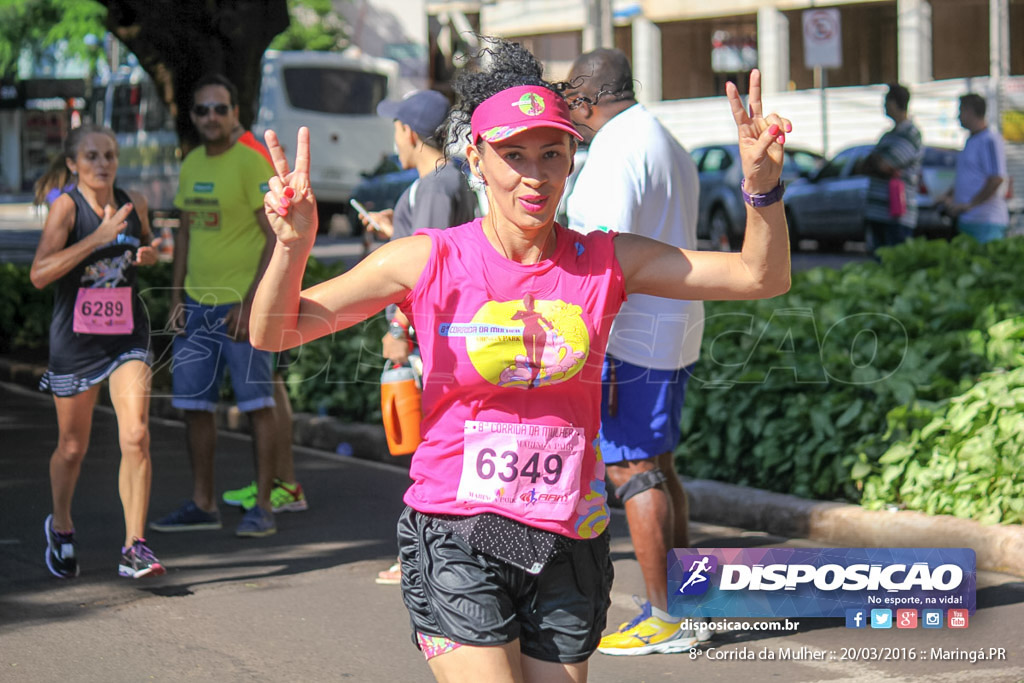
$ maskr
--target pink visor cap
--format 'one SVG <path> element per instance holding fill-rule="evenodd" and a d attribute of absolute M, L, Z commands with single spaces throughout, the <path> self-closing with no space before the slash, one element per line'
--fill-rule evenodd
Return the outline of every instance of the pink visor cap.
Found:
<path fill-rule="evenodd" d="M 569 110 L 564 98 L 546 87 L 527 85 L 506 89 L 484 100 L 476 109 L 471 118 L 471 134 L 474 144 L 481 139 L 488 142 L 500 141 L 529 129 L 541 127 L 556 128 L 569 133 L 579 140 L 583 139 L 571 122 Z"/>

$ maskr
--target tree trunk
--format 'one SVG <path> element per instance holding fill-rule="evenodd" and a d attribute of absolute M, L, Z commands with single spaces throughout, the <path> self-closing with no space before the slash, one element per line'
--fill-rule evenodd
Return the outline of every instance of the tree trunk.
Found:
<path fill-rule="evenodd" d="M 257 111 L 261 77 L 260 66 L 263 53 L 274 37 L 288 27 L 289 21 L 286 0 L 97 0 L 108 8 L 106 27 L 135 54 L 144 70 L 151 76 L 160 95 L 174 117 L 183 153 L 200 143 L 189 116 L 193 86 L 202 76 L 213 73 L 223 74 L 237 86 L 241 125 L 250 129 Z"/>

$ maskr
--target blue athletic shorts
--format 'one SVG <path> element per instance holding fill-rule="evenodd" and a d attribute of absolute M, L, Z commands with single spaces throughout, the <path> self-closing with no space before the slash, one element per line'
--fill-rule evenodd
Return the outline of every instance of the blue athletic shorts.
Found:
<path fill-rule="evenodd" d="M 225 370 L 229 369 L 235 396 L 239 410 L 247 412 L 274 406 L 272 370 L 273 353 L 254 349 L 249 343 L 232 341 L 226 334 L 224 318 L 228 311 L 237 304 L 226 304 L 215 306 L 202 305 L 186 297 L 186 335 L 173 338 L 173 406 L 180 409 L 198 411 L 214 411 L 218 403 Z"/>
<path fill-rule="evenodd" d="M 602 371 L 602 422 L 600 432 L 600 445 L 602 457 L 606 464 L 648 459 L 673 450 L 679 444 L 680 434 L 679 427 L 687 383 L 696 364 L 676 370 L 662 370 L 639 367 L 606 354 Z M 612 370 L 614 366 L 614 406 L 610 405 Z"/>

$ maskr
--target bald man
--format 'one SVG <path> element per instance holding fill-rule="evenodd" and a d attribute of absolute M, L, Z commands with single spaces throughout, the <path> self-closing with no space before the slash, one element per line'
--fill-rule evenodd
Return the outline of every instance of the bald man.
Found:
<path fill-rule="evenodd" d="M 667 553 L 672 547 L 689 547 L 686 498 L 673 463 L 672 452 L 680 439 L 679 425 L 687 381 L 699 356 L 704 324 L 703 303 L 633 294 L 623 306 L 613 325 L 603 369 L 603 394 L 600 444 L 608 475 L 625 507 L 631 536 L 644 579 L 648 599 L 640 615 L 603 638 L 597 650 L 605 654 L 630 655 L 685 652 L 698 643 L 696 632 L 679 630 L 679 619 L 667 614 Z M 590 145 L 588 156 L 566 204 L 570 227 L 584 233 L 598 230 L 640 234 L 683 248 L 696 249 L 699 181 L 695 161 L 664 127 L 635 98 L 629 59 L 619 50 L 601 49 L 578 56 L 572 67 L 566 96 L 575 126 Z"/>

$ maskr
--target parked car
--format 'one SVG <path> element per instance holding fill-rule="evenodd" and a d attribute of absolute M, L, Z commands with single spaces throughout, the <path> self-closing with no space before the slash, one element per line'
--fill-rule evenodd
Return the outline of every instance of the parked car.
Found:
<path fill-rule="evenodd" d="M 393 209 L 404 192 L 419 177 L 417 169 L 402 169 L 397 154 L 391 154 L 384 159 L 379 166 L 370 173 L 363 174 L 363 179 L 353 190 L 352 197 L 362 204 L 368 211 L 380 211 L 386 209 Z M 454 164 L 465 174 L 470 185 L 479 196 L 483 194 L 482 186 L 473 180 L 467 161 L 462 156 L 456 156 L 449 159 L 446 163 Z M 353 235 L 358 235 L 364 232 L 362 224 L 354 210 L 347 210 Z M 482 206 L 487 206 L 484 198 Z"/>
<path fill-rule="evenodd" d="M 785 200 L 791 240 L 794 245 L 801 239 L 812 239 L 819 242 L 820 247 L 827 249 L 840 249 L 845 241 L 865 241 L 864 214 L 869 178 L 860 171 L 863 159 L 873 150 L 874 145 L 857 145 L 840 151 L 817 172 L 788 186 Z M 932 237 L 949 237 L 952 233 L 952 222 L 936 203 L 936 198 L 946 192 L 954 182 L 957 149 L 925 146 L 921 181 L 917 189 L 919 213 L 916 234 Z"/>
<path fill-rule="evenodd" d="M 700 146 L 690 151 L 698 167 L 700 186 L 698 237 L 711 240 L 715 248 L 738 250 L 742 244 L 745 221 L 745 209 L 740 188 L 742 168 L 738 145 L 734 144 Z M 787 183 L 815 173 L 824 162 L 824 157 L 813 152 L 786 146 L 782 178 Z"/>
<path fill-rule="evenodd" d="M 389 208 L 393 209 L 401 195 L 418 177 L 416 168 L 402 169 L 396 154 L 392 154 L 387 157 L 370 173 L 364 174 L 362 179 L 352 192 L 352 198 L 358 201 L 369 211 L 380 211 Z M 349 211 L 352 234 L 357 235 L 363 233 L 363 225 L 353 211 Z"/>

